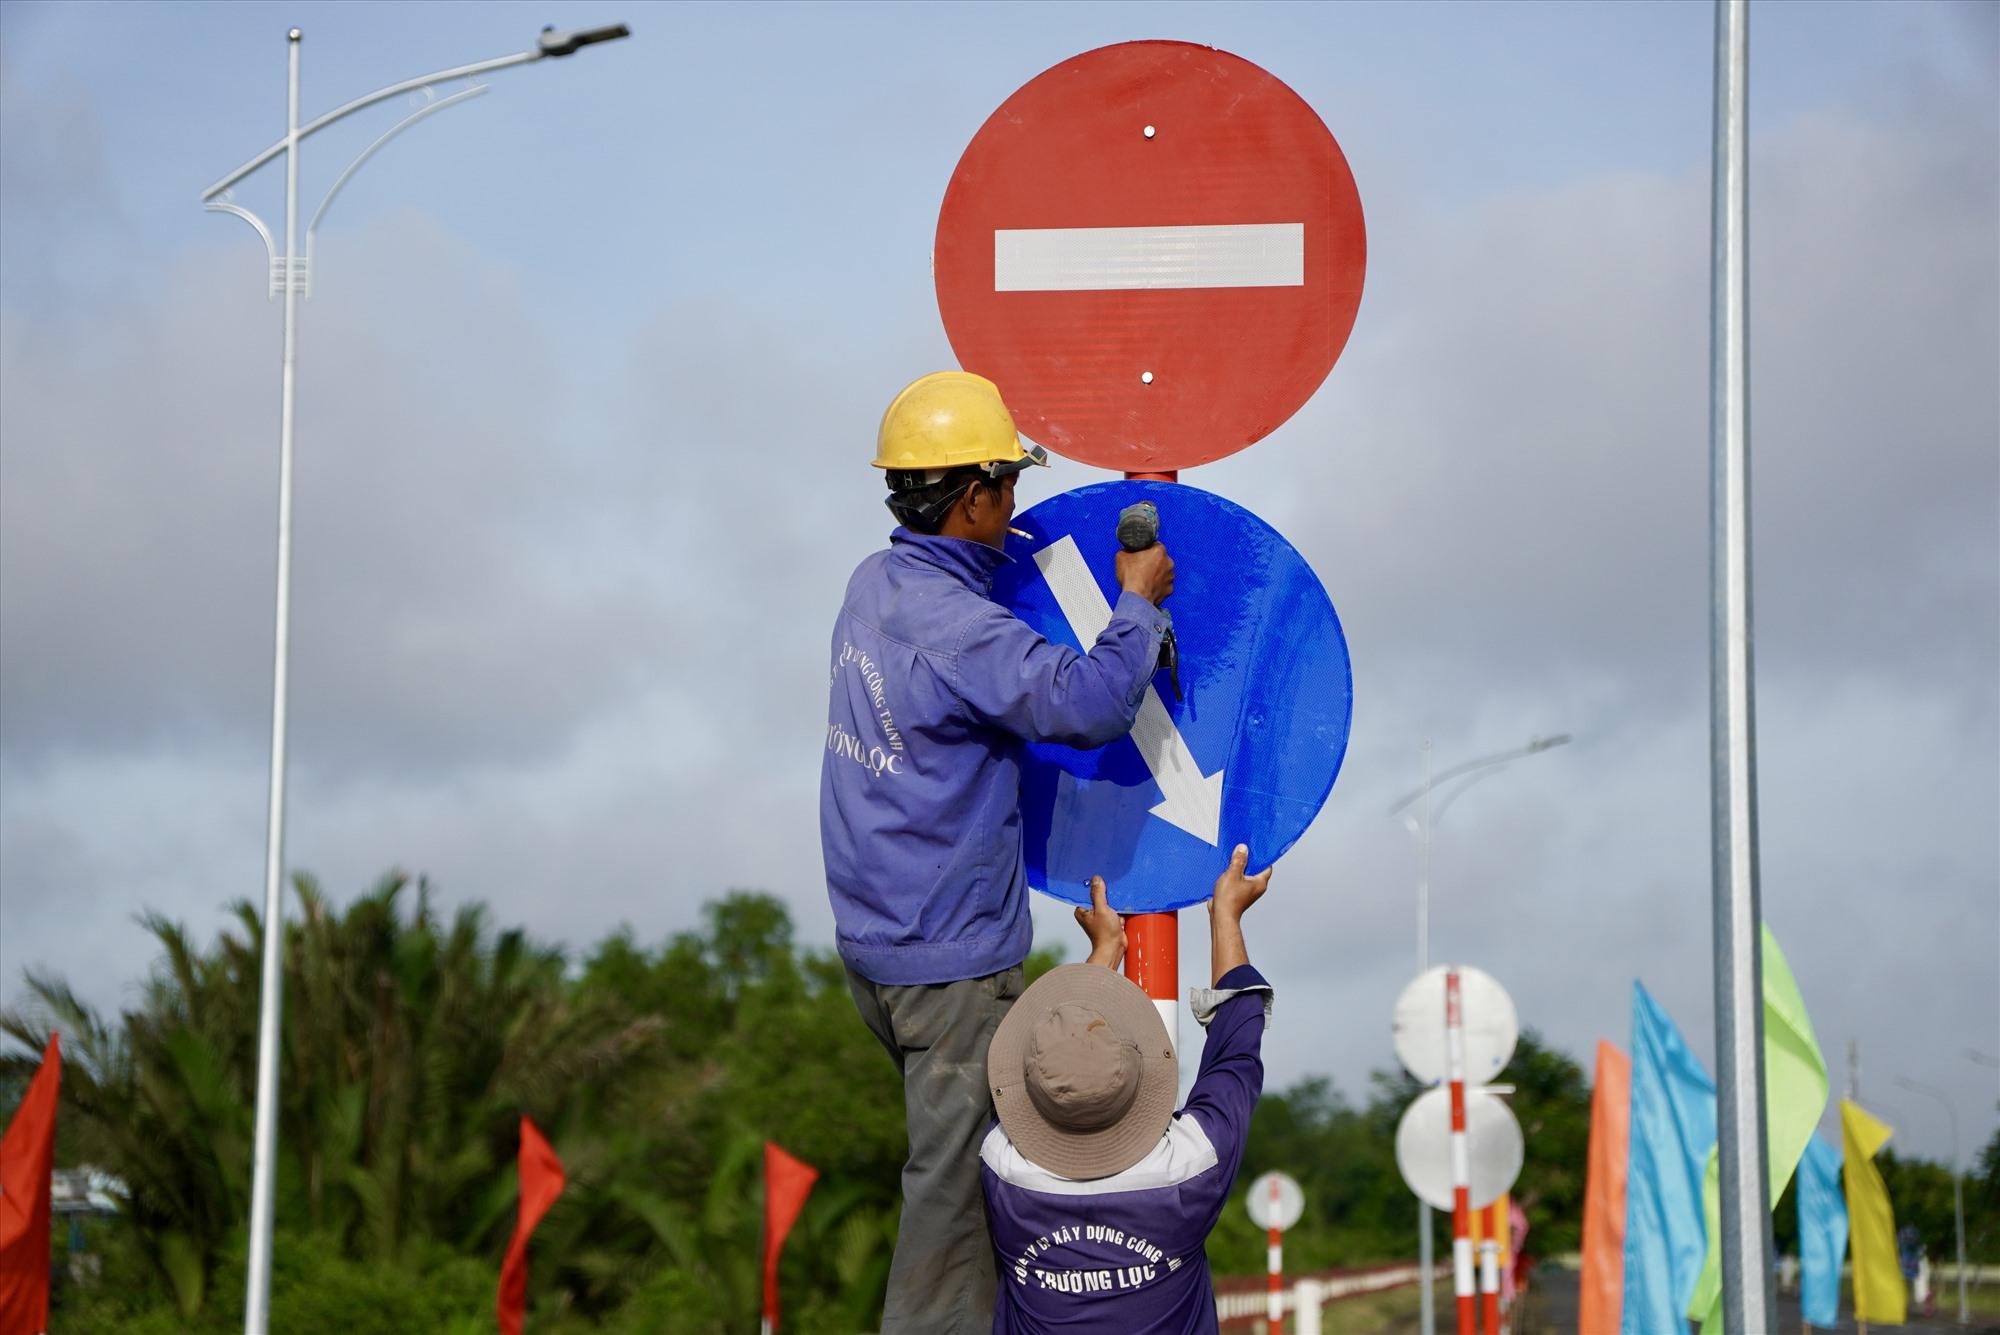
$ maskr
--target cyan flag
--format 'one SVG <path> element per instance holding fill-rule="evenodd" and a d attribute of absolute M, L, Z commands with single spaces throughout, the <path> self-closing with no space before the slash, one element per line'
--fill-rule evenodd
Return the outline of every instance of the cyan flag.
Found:
<path fill-rule="evenodd" d="M 1621 1328 L 1623 1335 L 1666 1335 L 1687 1330 L 1685 1314 L 1704 1263 L 1706 1247 L 1702 1192 L 1707 1157 L 1717 1138 L 1716 1086 L 1687 1048 L 1673 1022 L 1639 982 L 1634 985 L 1624 1289 Z"/>
<path fill-rule="evenodd" d="M 1840 1272 L 1848 1237 L 1848 1216 L 1840 1178 L 1843 1154 L 1816 1134 L 1808 1143 L 1798 1168 L 1796 1187 L 1801 1268 L 1801 1307 L 1805 1323 L 1830 1328 L 1837 1325 Z"/>

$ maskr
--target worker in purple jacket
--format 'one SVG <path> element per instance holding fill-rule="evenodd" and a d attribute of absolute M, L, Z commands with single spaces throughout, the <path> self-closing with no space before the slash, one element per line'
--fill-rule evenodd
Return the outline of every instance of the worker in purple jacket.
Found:
<path fill-rule="evenodd" d="M 1239 844 L 1210 901 L 1212 987 L 1195 992 L 1191 1008 L 1208 1033 L 1188 1102 L 1176 1113 L 1177 1067 L 1159 1011 L 1143 991 L 1116 971 L 1125 947 L 1122 919 L 1109 907 L 1102 878 L 1092 878 L 1092 908 L 1076 910 L 1093 946 L 1087 963 L 1053 969 L 1028 989 L 1000 1026 L 989 1049 L 988 1078 L 999 1120 L 981 1146 L 982 1177 L 1002 1279 L 992 1322 L 993 1335 L 1037 1335 L 1042 1332 L 1117 1332 L 1121 1335 L 1190 1335 L 1219 1328 L 1205 1245 L 1235 1182 L 1262 1082 L 1261 1042 L 1271 1011 L 1271 988 L 1248 961 L 1239 918 L 1266 890 L 1271 872 L 1246 876 L 1248 850 Z"/>
<path fill-rule="evenodd" d="M 984 1079 L 991 1035 L 1024 984 L 1021 966 L 1031 944 L 1019 806 L 1021 758 L 1028 740 L 1097 747 L 1129 732 L 1159 658 L 1165 619 L 1157 605 L 1173 591 L 1173 564 L 1160 546 L 1116 557 L 1120 597 L 1107 627 L 1085 654 L 1050 642 L 990 598 L 990 579 L 1002 565 L 1018 471 L 1048 461 L 1040 447 L 1024 446 L 995 385 L 967 372 L 942 372 L 915 381 L 893 400 L 882 421 L 875 464 L 887 473 L 889 507 L 902 526 L 852 574 L 831 640 L 829 705 L 821 787 L 821 842 L 838 946 L 858 1009 L 904 1076 L 909 1153 L 902 1177 L 904 1202 L 885 1304 L 882 1335 L 942 1335 L 986 1328 L 997 1280 L 980 1196 L 978 1147 L 993 1114 Z"/>

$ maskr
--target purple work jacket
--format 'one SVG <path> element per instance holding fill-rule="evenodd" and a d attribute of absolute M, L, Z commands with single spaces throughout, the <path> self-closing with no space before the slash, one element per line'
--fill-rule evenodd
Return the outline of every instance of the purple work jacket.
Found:
<path fill-rule="evenodd" d="M 1130 731 L 1158 658 L 1165 621 L 1158 607 L 1134 593 L 1120 595 L 1109 624 L 1087 654 L 1050 642 L 991 599 L 991 576 L 1012 558 L 983 544 L 897 528 L 889 548 L 866 557 L 851 577 L 831 639 L 830 692 L 821 785 L 822 848 L 839 953 L 852 970 L 880 985 L 929 984 L 986 976 L 1020 963 L 1031 945 L 1018 796 L 1025 740 L 1096 748 Z"/>
<path fill-rule="evenodd" d="M 1059 1177 L 1025 1157 L 996 1123 L 981 1146 L 982 1181 L 1001 1278 L 992 1328 L 996 1335 L 1056 1335 L 1113 1332 L 1123 1335 L 1204 1335 L 1218 1330 L 1218 1315 L 1205 1246 L 1235 1183 L 1262 1083 L 1261 1042 L 1269 1013 L 1271 988 L 1252 966 L 1244 964 L 1226 973 L 1215 989 L 1195 994 L 1194 1014 L 1208 1026 L 1199 1071 L 1186 1102 L 1152 1151 L 1131 1167 L 1111 1177 L 1083 1180 Z"/>

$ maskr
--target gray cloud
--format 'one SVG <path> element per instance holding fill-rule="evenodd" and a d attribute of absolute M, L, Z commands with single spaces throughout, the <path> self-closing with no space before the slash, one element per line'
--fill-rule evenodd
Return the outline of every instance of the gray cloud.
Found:
<path fill-rule="evenodd" d="M 906 375 L 950 361 L 919 263 L 869 309 L 691 279 L 642 321 L 563 346 L 519 255 L 483 253 L 431 214 L 403 211 L 361 222 L 324 246 L 321 293 L 306 310 L 301 394 L 292 858 L 344 896 L 396 864 L 578 947 L 625 920 L 650 939 L 688 923 L 725 886 L 767 886 L 794 906 L 805 940 L 829 941 L 815 820 L 827 629 L 849 569 L 889 528 L 868 454 L 880 405 Z M 1417 780 L 1417 740 L 1434 737 L 1440 765 L 1562 729 L 1578 740 L 1478 788 L 1437 829 L 1433 957 L 1477 962 L 1512 988 L 1523 1017 L 1585 1060 L 1598 1035 L 1622 1039 L 1631 978 L 1642 975 L 1704 1052 L 1709 1042 L 1706 669 L 1706 172 L 1620 172 L 1446 205 L 1412 173 L 1370 176 L 1371 281 L 1354 342 L 1317 399 L 1266 443 L 1186 479 L 1251 506 L 1294 540 L 1334 594 L 1355 652 L 1358 709 L 1349 761 L 1325 813 L 1286 861 L 1251 939 L 1287 993 L 1269 1051 L 1274 1081 L 1329 1070 L 1351 1091 L 1389 1057 L 1388 1008 L 1413 969 L 1413 843 L 1383 809 Z M 1955 1052 L 2000 1048 L 2000 777 L 2000 532 L 1993 367 L 2000 359 L 1992 89 L 1976 84 L 1874 117 L 1827 111 L 1761 135 L 1754 169 L 1754 404 L 1765 903 L 1835 1060 L 1847 1037 L 1984 1107 L 1995 1093 Z M 220 235 L 111 308 L 11 302 L 0 323 L 0 994 L 12 997 L 24 963 L 60 968 L 110 1001 L 150 958 L 128 914 L 153 903 L 212 931 L 220 905 L 259 888 L 267 699 L 277 329 L 246 237 Z M 788 276 L 840 272 L 840 236 L 885 211 L 920 249 L 922 200 L 872 168 L 774 263 Z M 89 241 L 27 214 L 9 177 L 5 234 L 66 293 Z M 62 109 L 6 118 L 7 161 Z M 1204 951 L 1198 914 L 1185 923 L 1184 976 L 1195 982 Z M 1066 910 L 1037 904 L 1044 939 L 1070 939 Z M 1099 475 L 1067 464 L 1030 483 L 1063 488 Z M 57 119 L 87 138 L 87 105 Z"/>

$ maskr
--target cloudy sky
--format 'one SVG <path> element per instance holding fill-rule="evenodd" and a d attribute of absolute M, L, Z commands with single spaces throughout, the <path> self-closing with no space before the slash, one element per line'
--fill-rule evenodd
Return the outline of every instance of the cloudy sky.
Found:
<path fill-rule="evenodd" d="M 285 27 L 303 27 L 307 115 L 398 78 L 523 48 L 539 26 L 631 21 L 632 41 L 493 76 L 491 93 L 396 140 L 329 210 L 301 340 L 288 860 L 345 899 L 396 867 L 579 950 L 623 922 L 650 940 L 697 923 L 703 901 L 730 887 L 766 888 L 791 904 L 807 943 L 831 944 L 815 828 L 827 634 L 848 569 L 887 534 L 870 453 L 881 406 L 910 377 L 952 364 L 927 267 L 939 199 L 969 136 L 1014 88 L 1071 54 L 1140 36 L 1209 42 L 1267 67 L 1318 109 L 1350 158 L 1369 222 L 1368 287 L 1348 350 L 1312 403 L 1259 446 L 1184 476 L 1274 523 L 1318 569 L 1347 627 L 1357 684 L 1352 747 L 1332 797 L 1249 923 L 1253 954 L 1285 993 L 1268 1051 L 1275 1082 L 1326 1072 L 1351 1096 L 1390 1061 L 1389 1008 L 1414 969 L 1414 840 L 1385 810 L 1417 782 L 1424 738 L 1441 767 L 1561 730 L 1577 740 L 1478 785 L 1437 824 L 1433 956 L 1480 965 L 1511 989 L 1523 1018 L 1587 1063 L 1600 1036 L 1624 1043 L 1636 976 L 1711 1053 L 1706 374 L 1711 22 L 1706 6 L 1132 6 L 46 5 L 0 7 L 0 1000 L 18 1000 L 25 968 L 57 971 L 108 1008 L 130 1000 L 151 956 L 134 914 L 153 907 L 212 934 L 230 901 L 261 893 L 269 715 L 279 318 L 251 230 L 199 208 L 199 190 L 283 132 Z M 1763 899 L 1837 1075 L 1858 1042 L 1863 1096 L 1916 1152 L 1946 1153 L 1943 1111 L 1891 1083 L 1902 1074 L 1948 1089 L 1970 1145 L 1994 1128 L 2000 1035 L 2000 6 L 1892 3 L 1752 7 L 1752 412 Z M 386 107 L 308 142 L 307 207 L 397 112 Z M 244 187 L 240 202 L 279 219 L 281 170 Z M 1023 498 L 1104 476 L 1060 460 Z M 1069 941 L 1066 910 L 1038 902 L 1043 940 Z"/>

